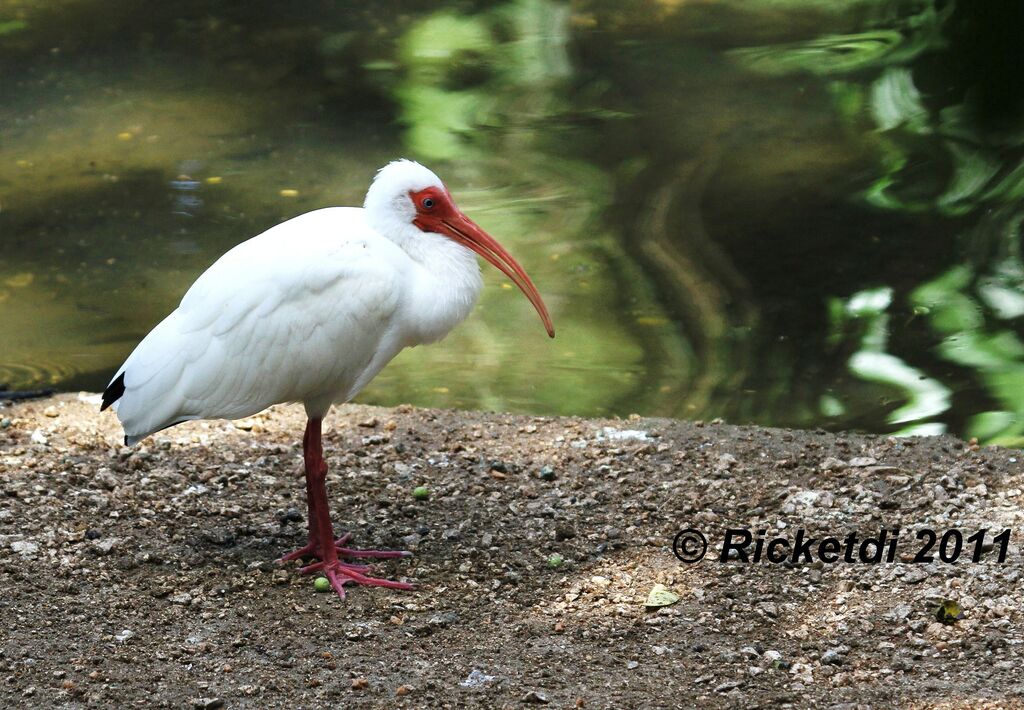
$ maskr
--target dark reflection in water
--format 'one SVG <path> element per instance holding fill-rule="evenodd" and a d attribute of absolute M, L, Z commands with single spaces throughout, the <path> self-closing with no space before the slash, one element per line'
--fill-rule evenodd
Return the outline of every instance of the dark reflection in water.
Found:
<path fill-rule="evenodd" d="M 193 278 L 226 248 L 289 216 L 328 204 L 358 204 L 375 167 L 399 155 L 422 159 L 443 175 L 466 209 L 521 257 L 552 306 L 560 337 L 547 343 L 528 306 L 492 274 L 479 311 L 442 346 L 405 353 L 361 396 L 364 401 L 580 414 L 645 414 L 906 433 L 950 431 L 1010 445 L 1024 445 L 1024 274 L 1019 235 L 1024 179 L 1018 4 L 923 0 L 726 0 L 688 3 L 515 0 L 477 3 L 213 3 L 41 2 L 0 9 L 0 386 L 98 389 L 137 340 L 174 305 Z"/>

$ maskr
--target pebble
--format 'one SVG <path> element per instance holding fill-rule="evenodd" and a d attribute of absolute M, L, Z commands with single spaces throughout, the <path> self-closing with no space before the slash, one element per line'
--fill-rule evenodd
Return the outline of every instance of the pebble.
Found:
<path fill-rule="evenodd" d="M 917 584 L 927 579 L 930 575 L 924 570 L 918 567 L 914 567 L 906 571 L 903 576 L 903 581 L 908 584 Z"/>
<path fill-rule="evenodd" d="M 428 622 L 429 625 L 442 628 L 448 627 L 458 622 L 460 618 L 458 612 L 450 611 L 437 614 L 430 618 Z"/>
<path fill-rule="evenodd" d="M 550 702 L 547 695 L 539 691 L 532 690 L 523 695 L 520 702 L 538 704 L 547 704 Z"/>
<path fill-rule="evenodd" d="M 736 457 L 728 453 L 726 453 L 719 456 L 716 462 L 715 469 L 719 471 L 726 471 L 732 468 L 738 461 Z"/>
<path fill-rule="evenodd" d="M 557 541 L 562 541 L 576 537 L 576 531 L 572 526 L 564 524 L 560 524 L 555 526 L 554 536 Z"/>
<path fill-rule="evenodd" d="M 22 557 L 27 558 L 34 556 L 39 551 L 39 545 L 34 542 L 22 540 L 10 542 L 10 549 L 14 552 Z"/>
<path fill-rule="evenodd" d="M 907 618 L 911 612 L 911 608 L 909 604 L 904 603 L 900 603 L 895 605 L 888 615 L 892 620 L 902 620 Z"/>
<path fill-rule="evenodd" d="M 496 679 L 495 676 L 489 675 L 478 669 L 474 669 L 468 674 L 467 678 L 460 682 L 460 686 L 465 687 L 479 687 Z"/>
<path fill-rule="evenodd" d="M 224 701 L 219 698 L 201 698 L 192 698 L 192 706 L 198 710 L 215 710 L 224 706 Z"/>
<path fill-rule="evenodd" d="M 56 406 L 51 405 L 44 408 L 43 412 L 44 416 L 52 418 L 57 418 L 60 414 Z"/>
<path fill-rule="evenodd" d="M 845 654 L 849 652 L 849 647 L 845 646 L 837 646 L 827 650 L 822 654 L 820 659 L 823 664 L 839 665 L 843 663 L 845 659 Z"/>
<path fill-rule="evenodd" d="M 847 468 L 849 464 L 841 459 L 829 456 L 825 458 L 820 465 L 820 469 L 824 471 L 841 471 Z"/>

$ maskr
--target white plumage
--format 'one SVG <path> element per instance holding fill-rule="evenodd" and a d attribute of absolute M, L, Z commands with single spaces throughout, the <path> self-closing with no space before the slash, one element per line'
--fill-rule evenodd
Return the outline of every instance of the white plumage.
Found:
<path fill-rule="evenodd" d="M 166 426 L 192 419 L 246 417 L 279 402 L 304 402 L 310 416 L 323 416 L 332 403 L 349 401 L 404 347 L 436 341 L 467 316 L 480 292 L 481 280 L 475 254 L 444 237 L 422 232 L 410 223 L 414 212 L 407 193 L 442 183 L 433 173 L 415 163 L 399 162 L 382 171 L 367 198 L 368 208 L 326 208 L 295 217 L 231 249 L 201 275 L 185 295 L 180 305 L 136 347 L 114 378 L 124 374 L 124 393 L 114 405 L 130 445 Z M 403 198 L 409 209 L 401 211 L 380 195 Z M 391 231 L 390 239 L 369 225 L 375 221 Z M 370 218 L 371 209 L 380 213 L 376 220 Z"/>
<path fill-rule="evenodd" d="M 412 161 L 395 161 L 380 170 L 368 192 L 363 208 L 340 207 L 317 210 L 284 222 L 230 250 L 201 275 L 184 296 L 178 308 L 151 331 L 126 360 L 104 393 L 103 408 L 114 406 L 129 445 L 156 431 L 187 420 L 246 417 L 280 402 L 303 402 L 309 419 L 304 447 L 310 515 L 309 546 L 288 557 L 314 555 L 340 595 L 344 583 L 368 583 L 403 588 L 410 586 L 364 576 L 365 568 L 337 561 L 337 555 L 355 552 L 320 542 L 333 539 L 323 482 L 325 472 L 320 441 L 320 422 L 332 404 L 350 400 L 403 348 L 439 340 L 470 313 L 482 286 L 476 253 L 507 274 L 535 305 L 550 335 L 554 334 L 545 306 L 528 276 L 503 248 L 458 210 L 438 176 Z M 395 556 L 379 551 L 370 556 Z"/>

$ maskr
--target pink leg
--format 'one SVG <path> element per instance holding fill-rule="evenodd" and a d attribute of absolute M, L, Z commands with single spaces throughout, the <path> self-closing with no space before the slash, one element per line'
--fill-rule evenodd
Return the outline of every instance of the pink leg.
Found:
<path fill-rule="evenodd" d="M 412 554 L 404 551 L 351 549 L 343 546 L 351 536 L 349 532 L 335 540 L 330 518 L 325 482 L 327 467 L 322 454 L 321 427 L 322 419 L 316 418 L 308 421 L 304 439 L 304 458 L 306 474 L 307 502 L 309 517 L 309 540 L 307 545 L 280 558 L 281 562 L 307 557 L 315 557 L 321 561 L 301 568 L 300 572 L 304 574 L 320 571 L 330 580 L 332 586 L 341 598 L 345 596 L 344 585 L 348 583 L 381 586 L 394 589 L 412 590 L 411 584 L 366 576 L 368 566 L 340 562 L 338 556 L 350 557 L 391 558 L 404 557 Z M 325 540 L 331 542 L 325 545 L 320 543 Z"/>

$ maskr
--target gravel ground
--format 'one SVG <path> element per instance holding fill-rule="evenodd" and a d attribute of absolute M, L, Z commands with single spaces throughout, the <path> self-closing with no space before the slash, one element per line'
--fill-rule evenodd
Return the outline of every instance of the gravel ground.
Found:
<path fill-rule="evenodd" d="M 131 450 L 123 447 L 115 417 L 97 412 L 96 395 L 64 395 L 0 408 L 0 618 L 0 704 L 6 707 L 410 707 L 720 707 L 927 708 L 1024 707 L 1021 525 L 1024 477 L 1019 451 L 974 446 L 951 438 L 899 439 L 643 419 L 596 421 L 398 408 L 342 407 L 327 419 L 328 483 L 337 527 L 353 530 L 357 546 L 408 548 L 414 557 L 374 564 L 377 574 L 414 581 L 415 593 L 353 587 L 344 602 L 273 559 L 305 542 L 305 513 L 300 466 L 301 408 L 279 407 L 246 421 L 192 423 L 164 431 Z M 800 527 L 816 538 L 901 528 L 895 563 L 747 563 L 716 559 L 727 526 L 793 538 Z M 969 542 L 956 563 L 911 564 L 921 529 L 991 530 L 975 564 Z M 702 529 L 712 546 L 704 562 L 684 566 L 672 553 L 673 536 L 687 526 Z M 674 604 L 648 610 L 644 601 L 656 583 L 680 597 Z M 935 611 L 945 599 L 959 604 L 961 618 L 940 624 Z M 1003 529 L 1013 529 L 1004 564 L 990 538 Z M 412 496 L 417 485 L 430 488 L 427 500 Z"/>

